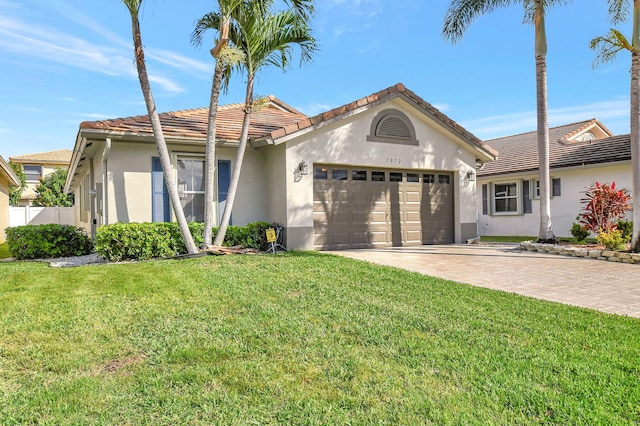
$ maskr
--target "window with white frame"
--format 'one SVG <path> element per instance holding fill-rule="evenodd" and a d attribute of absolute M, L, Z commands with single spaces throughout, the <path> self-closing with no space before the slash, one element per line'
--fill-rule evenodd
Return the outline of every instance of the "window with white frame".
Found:
<path fill-rule="evenodd" d="M 26 164 L 22 166 L 26 181 L 29 182 L 38 182 L 42 177 L 43 169 L 42 165 L 28 165 Z"/>
<path fill-rule="evenodd" d="M 204 206 L 205 202 L 204 193 L 204 157 L 196 156 L 178 156 L 176 163 L 178 189 L 181 202 L 187 221 L 193 221 L 200 222 L 204 221 Z"/>
<path fill-rule="evenodd" d="M 519 198 L 520 186 L 518 182 L 506 182 L 504 183 L 494 183 L 492 186 L 492 212 L 495 214 L 519 214 Z"/>
<path fill-rule="evenodd" d="M 551 197 L 561 196 L 561 178 L 552 178 L 550 184 L 551 182 Z M 539 179 L 531 179 L 532 190 L 530 196 L 530 198 L 534 199 L 538 199 L 540 196 L 540 183 Z"/>

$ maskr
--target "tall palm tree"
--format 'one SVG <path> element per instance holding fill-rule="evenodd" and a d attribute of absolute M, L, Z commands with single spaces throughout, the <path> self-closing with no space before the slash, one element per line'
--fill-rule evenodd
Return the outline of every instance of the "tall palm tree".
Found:
<path fill-rule="evenodd" d="M 144 98 L 154 135 L 162 167 L 165 180 L 174 212 L 188 253 L 193 254 L 199 252 L 195 244 L 189 229 L 183 209 L 181 205 L 178 192 L 171 165 L 170 158 L 159 117 L 152 94 L 151 88 L 146 68 L 145 58 L 141 35 L 139 19 L 139 11 L 142 4 L 143 0 L 122 0 L 129 11 L 131 16 L 133 41 L 134 45 L 134 52 L 141 89 Z"/>
<path fill-rule="evenodd" d="M 211 244 L 212 240 L 214 187 L 216 128 L 217 112 L 221 88 L 227 89 L 229 75 L 224 73 L 226 68 L 228 70 L 243 58 L 238 50 L 226 48 L 229 40 L 230 24 L 234 10 L 241 6 L 246 7 L 245 0 L 217 0 L 218 11 L 208 13 L 198 21 L 191 37 L 193 45 L 200 45 L 204 34 L 207 30 L 212 29 L 218 32 L 218 37 L 214 42 L 214 46 L 210 51 L 216 62 L 212 82 L 209 110 L 207 135 L 205 151 L 205 197 L 203 246 L 205 247 Z M 307 19 L 314 13 L 313 0 L 287 0 L 301 18 Z M 264 13 L 274 0 L 254 0 L 257 6 L 262 8 Z"/>
<path fill-rule="evenodd" d="M 591 42 L 591 48 L 598 51 L 595 63 L 612 61 L 621 50 L 631 51 L 630 118 L 630 131 L 632 174 L 632 212 L 633 230 L 631 244 L 632 251 L 640 253 L 640 2 L 629 0 L 609 0 L 608 5 L 612 24 L 617 24 L 625 21 L 629 14 L 629 6 L 632 6 L 632 39 L 630 43 L 623 34 L 617 30 L 613 29 L 605 36 L 594 38 Z"/>
<path fill-rule="evenodd" d="M 537 124 L 540 194 L 540 225 L 538 242 L 556 242 L 551 222 L 550 199 L 549 141 L 546 65 L 547 43 L 545 25 L 545 11 L 547 7 L 557 4 L 565 4 L 572 0 L 452 0 L 445 17 L 442 33 L 446 39 L 455 42 L 462 38 L 464 32 L 474 19 L 482 15 L 490 13 L 496 9 L 518 3 L 522 4 L 525 14 L 525 21 L 533 23 L 535 30 L 535 50 L 537 105 Z"/>
<path fill-rule="evenodd" d="M 294 46 L 299 46 L 301 57 L 301 63 L 310 61 L 317 48 L 316 42 L 309 25 L 309 15 L 299 13 L 295 8 L 277 12 L 272 12 L 270 8 L 265 9 L 258 1 L 248 1 L 236 10 L 233 16 L 232 29 L 229 31 L 231 42 L 244 53 L 244 59 L 239 65 L 239 69 L 245 70 L 247 78 L 244 113 L 241 134 L 225 207 L 214 245 L 222 245 L 228 227 L 240 177 L 242 164 L 248 140 L 248 134 L 251 115 L 254 105 L 253 90 L 256 73 L 264 67 L 271 65 L 286 70 L 291 60 Z"/>

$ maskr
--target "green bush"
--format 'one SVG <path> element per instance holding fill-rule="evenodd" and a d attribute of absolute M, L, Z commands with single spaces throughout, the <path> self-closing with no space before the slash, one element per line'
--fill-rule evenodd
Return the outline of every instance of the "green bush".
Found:
<path fill-rule="evenodd" d="M 69 225 L 46 224 L 42 225 L 30 225 L 8 228 L 6 229 L 8 247 L 14 258 L 22 260 L 64 257 L 84 255 L 91 253 L 93 247 L 90 239 L 82 228 Z"/>
<path fill-rule="evenodd" d="M 573 223 L 571 228 L 570 231 L 571 235 L 578 241 L 584 241 L 588 236 L 590 232 L 586 227 L 578 223 Z"/>
<path fill-rule="evenodd" d="M 252 248 L 266 250 L 267 246 L 266 235 L 266 229 L 273 226 L 266 222 L 254 222 L 244 226 L 229 226 L 225 235 L 224 246 L 236 246 L 241 245 L 248 248 Z M 217 234 L 218 228 L 216 227 L 212 229 L 212 231 L 214 238 Z"/>
<path fill-rule="evenodd" d="M 609 231 L 600 231 L 596 237 L 597 243 L 604 245 L 607 249 L 612 250 L 624 250 L 626 241 L 623 237 L 622 232 L 616 229 Z"/>
<path fill-rule="evenodd" d="M 176 256 L 187 252 L 177 223 L 173 222 L 161 223 L 120 223 L 98 227 L 96 232 L 95 249 L 102 257 L 110 261 L 133 260 L 145 260 L 149 259 Z M 271 225 L 265 222 L 257 222 L 244 226 L 229 226 L 225 237 L 224 246 L 242 245 L 246 247 L 262 249 L 266 248 L 265 230 Z M 204 224 L 196 222 L 191 222 L 189 227 L 195 243 L 199 248 L 203 242 Z M 217 228 L 213 228 L 213 235 L 217 233 Z"/>
<path fill-rule="evenodd" d="M 622 232 L 622 236 L 625 240 L 625 242 L 627 242 L 631 240 L 633 231 L 633 222 L 631 221 L 619 220 L 616 225 L 617 229 Z"/>

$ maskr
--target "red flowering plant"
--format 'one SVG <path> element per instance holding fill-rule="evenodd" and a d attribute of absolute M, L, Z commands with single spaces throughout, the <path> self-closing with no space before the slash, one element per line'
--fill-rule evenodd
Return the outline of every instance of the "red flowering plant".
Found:
<path fill-rule="evenodd" d="M 585 191 L 585 196 L 580 200 L 584 205 L 583 211 L 579 214 L 580 222 L 585 228 L 593 232 L 597 235 L 603 233 L 608 234 L 617 230 L 617 224 L 618 220 L 624 217 L 626 212 L 631 209 L 630 202 L 631 196 L 626 188 L 616 189 L 615 181 L 610 184 L 602 184 L 597 181 Z"/>

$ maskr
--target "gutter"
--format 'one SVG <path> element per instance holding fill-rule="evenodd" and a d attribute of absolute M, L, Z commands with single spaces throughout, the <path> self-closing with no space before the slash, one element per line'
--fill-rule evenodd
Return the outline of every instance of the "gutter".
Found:
<path fill-rule="evenodd" d="M 87 141 L 86 137 L 81 136 L 81 130 L 78 134 L 70 163 L 64 188 L 63 192 L 67 195 L 70 191 L 70 187 L 78 165 L 81 155 L 85 148 Z"/>

